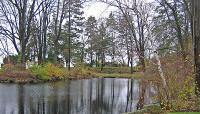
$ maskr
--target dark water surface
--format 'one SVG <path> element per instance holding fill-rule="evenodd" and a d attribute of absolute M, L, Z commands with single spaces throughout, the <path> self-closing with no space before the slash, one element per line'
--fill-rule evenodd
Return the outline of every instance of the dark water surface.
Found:
<path fill-rule="evenodd" d="M 33 85 L 29 84 L 24 85 L 12 84 L 0 84 L 0 114 L 120 114 L 124 112 L 132 111 L 136 110 L 136 105 L 138 101 L 139 97 L 139 81 L 132 79 L 116 79 L 99 79 L 77 80 L 71 80 L 58 82 L 54 83 L 34 84 Z M 146 94 L 147 98 L 145 102 L 150 103 L 152 102 L 149 97 L 152 91 L 153 90 L 149 89 Z"/>

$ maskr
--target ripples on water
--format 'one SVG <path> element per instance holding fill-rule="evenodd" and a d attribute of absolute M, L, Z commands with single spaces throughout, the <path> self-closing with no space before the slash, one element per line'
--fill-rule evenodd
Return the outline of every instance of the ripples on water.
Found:
<path fill-rule="evenodd" d="M 58 82 L 54 83 L 34 84 L 32 85 L 28 84 L 24 85 L 12 84 L 0 84 L 0 114 L 120 114 L 124 112 L 132 111 L 136 110 L 136 105 L 138 101 L 139 97 L 139 81 L 132 79 L 116 79 L 100 79 L 78 80 L 71 80 Z M 150 103 L 152 102 L 149 97 L 150 89 L 146 94 L 147 98 L 146 103 Z"/>

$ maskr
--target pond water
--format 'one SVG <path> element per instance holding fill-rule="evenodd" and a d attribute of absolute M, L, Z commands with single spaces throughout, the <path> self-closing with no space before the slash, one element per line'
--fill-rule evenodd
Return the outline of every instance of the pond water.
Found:
<path fill-rule="evenodd" d="M 120 114 L 124 112 L 127 112 L 136 110 L 136 105 L 138 101 L 139 97 L 139 81 L 132 79 L 112 79 L 108 78 L 104 79 L 100 79 L 75 80 L 69 80 L 52 83 L 36 84 L 27 84 L 23 85 L 19 84 L 0 84 L 0 114 Z M 152 101 L 150 97 L 153 89 L 149 89 L 146 93 L 147 100 L 146 98 L 145 103 L 151 103 Z"/>

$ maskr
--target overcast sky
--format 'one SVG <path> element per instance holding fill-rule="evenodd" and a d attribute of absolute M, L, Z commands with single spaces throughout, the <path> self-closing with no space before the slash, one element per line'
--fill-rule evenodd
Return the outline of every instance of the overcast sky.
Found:
<path fill-rule="evenodd" d="M 110 12 L 118 9 L 115 7 L 110 6 L 106 4 L 98 2 L 93 2 L 91 3 L 86 5 L 84 9 L 84 15 L 86 18 L 87 20 L 87 17 L 92 16 L 96 17 L 96 19 L 98 19 L 102 17 L 108 17 Z"/>
<path fill-rule="evenodd" d="M 117 10 L 117 8 L 112 6 L 110 6 L 107 4 L 101 2 L 97 2 L 93 1 L 94 2 L 85 5 L 84 8 L 85 6 L 84 11 L 84 15 L 86 18 L 87 20 L 87 17 L 92 16 L 96 17 L 96 19 L 98 19 L 102 17 L 108 17 L 111 11 L 113 11 Z M 155 0 L 143 0 L 146 2 L 152 2 Z"/>

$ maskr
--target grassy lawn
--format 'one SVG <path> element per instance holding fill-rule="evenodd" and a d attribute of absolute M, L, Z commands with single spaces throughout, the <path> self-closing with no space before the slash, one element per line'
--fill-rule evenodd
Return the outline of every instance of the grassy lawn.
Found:
<path fill-rule="evenodd" d="M 170 112 L 172 113 L 167 113 L 170 114 L 200 114 L 200 112 Z"/>
<path fill-rule="evenodd" d="M 107 78 L 140 78 L 141 77 L 141 73 L 138 72 L 133 74 L 123 73 L 119 74 L 121 73 L 110 73 L 112 74 L 104 73 L 98 73 L 94 74 L 98 77 Z"/>
<path fill-rule="evenodd" d="M 200 112 L 164 112 L 166 111 L 163 112 L 160 107 L 159 105 L 147 105 L 149 106 L 145 106 L 144 109 L 140 110 L 139 110 L 135 112 L 123 113 L 126 114 L 200 114 Z"/>
<path fill-rule="evenodd" d="M 200 112 L 172 112 L 170 113 L 166 113 L 169 114 L 200 114 Z M 126 114 L 154 114 L 154 113 L 150 113 L 138 112 L 133 112 L 131 113 L 123 113 Z M 167 114 L 165 113 L 159 113 L 162 114 Z M 155 113 L 156 114 L 158 114 L 158 112 Z"/>

